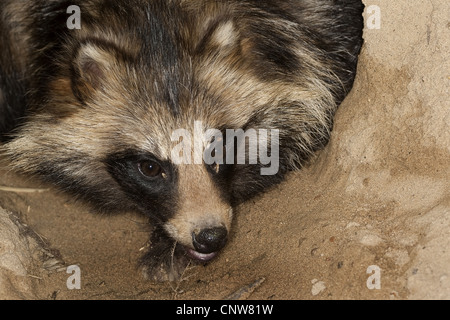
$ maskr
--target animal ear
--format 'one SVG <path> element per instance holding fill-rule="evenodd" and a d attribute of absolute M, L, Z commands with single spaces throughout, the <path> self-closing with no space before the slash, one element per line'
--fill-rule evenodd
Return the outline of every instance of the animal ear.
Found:
<path fill-rule="evenodd" d="M 224 48 L 231 47 L 237 44 L 239 38 L 239 34 L 233 21 L 234 20 L 224 20 L 217 23 L 211 33 L 210 40 L 212 43 L 220 48 Z"/>
<path fill-rule="evenodd" d="M 199 40 L 194 51 L 197 53 L 202 53 L 209 54 L 213 52 L 216 53 L 227 54 L 239 44 L 239 31 L 234 22 L 231 18 L 223 17 L 217 17 L 206 20 L 206 22 L 199 27 Z"/>
<path fill-rule="evenodd" d="M 118 62 L 118 56 L 114 47 L 107 44 L 102 44 L 84 43 L 79 48 L 75 56 L 72 67 L 72 86 L 75 96 L 82 101 L 90 98 L 97 92 L 105 89 L 108 79 L 108 74 L 113 72 L 114 67 Z"/>

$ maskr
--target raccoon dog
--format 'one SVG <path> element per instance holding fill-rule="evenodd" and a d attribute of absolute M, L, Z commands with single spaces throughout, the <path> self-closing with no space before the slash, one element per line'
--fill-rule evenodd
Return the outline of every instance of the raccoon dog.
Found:
<path fill-rule="evenodd" d="M 329 139 L 334 112 L 352 87 L 362 40 L 363 6 L 360 0 L 130 0 L 124 1 L 86 0 L 2 0 L 0 4 L 0 133 L 4 143 L 2 149 L 14 169 L 38 175 L 103 212 L 136 211 L 148 216 L 153 226 L 149 250 L 142 258 L 141 265 L 147 277 L 159 281 L 177 279 L 190 260 L 206 262 L 214 258 L 226 243 L 232 222 L 233 207 L 280 182 L 290 170 L 300 168 L 316 150 L 323 148 Z M 270 164 L 259 155 L 254 162 L 249 160 L 256 150 L 277 156 L 270 165 L 277 170 L 269 174 L 261 174 Z M 80 28 L 69 28 L 68 21 L 76 11 L 67 10 L 79 6 Z M 238 162 L 239 150 L 249 150 Z M 190 161 L 196 152 L 201 161 Z M 202 132 L 201 139 L 195 140 L 195 132 Z M 201 157 L 208 153 L 214 162 Z"/>

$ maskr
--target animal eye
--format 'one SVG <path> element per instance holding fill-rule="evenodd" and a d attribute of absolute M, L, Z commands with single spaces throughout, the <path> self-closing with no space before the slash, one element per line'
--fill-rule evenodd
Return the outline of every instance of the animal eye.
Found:
<path fill-rule="evenodd" d="M 154 161 L 146 160 L 147 161 L 142 161 L 138 163 L 138 167 L 140 172 L 145 176 L 150 178 L 154 178 L 160 175 L 165 176 L 164 172 L 160 165 Z"/>

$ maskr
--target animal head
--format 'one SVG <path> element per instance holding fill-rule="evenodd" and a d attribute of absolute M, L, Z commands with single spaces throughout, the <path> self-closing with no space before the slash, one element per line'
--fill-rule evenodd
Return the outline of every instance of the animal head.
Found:
<path fill-rule="evenodd" d="M 82 29 L 66 31 L 55 39 L 57 52 L 49 55 L 44 47 L 30 55 L 34 62 L 42 67 L 30 71 L 35 90 L 30 93 L 32 108 L 28 118 L 5 148 L 14 168 L 39 175 L 105 211 L 135 210 L 146 214 L 194 258 L 205 261 L 211 259 L 225 243 L 231 226 L 234 205 L 259 193 L 282 179 L 287 170 L 297 167 L 327 141 L 336 104 L 336 95 L 343 90 L 341 81 L 332 71 L 336 66 L 325 57 L 302 26 L 289 17 L 238 2 L 182 1 L 155 1 L 147 4 L 138 1 L 126 8 L 128 15 L 117 15 L 127 4 L 121 3 L 99 8 L 89 2 Z M 262 170 L 274 168 L 271 174 L 262 174 Z M 272 161 L 262 161 L 264 153 Z"/>

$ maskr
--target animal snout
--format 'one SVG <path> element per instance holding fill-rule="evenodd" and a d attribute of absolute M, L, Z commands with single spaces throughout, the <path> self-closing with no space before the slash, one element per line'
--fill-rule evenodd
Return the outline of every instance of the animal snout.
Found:
<path fill-rule="evenodd" d="M 196 251 L 202 253 L 206 254 L 216 252 L 223 248 L 227 241 L 227 237 L 228 233 L 226 227 L 215 227 L 211 228 L 203 229 L 198 232 L 199 233 L 192 232 L 192 239 L 193 245 Z"/>

